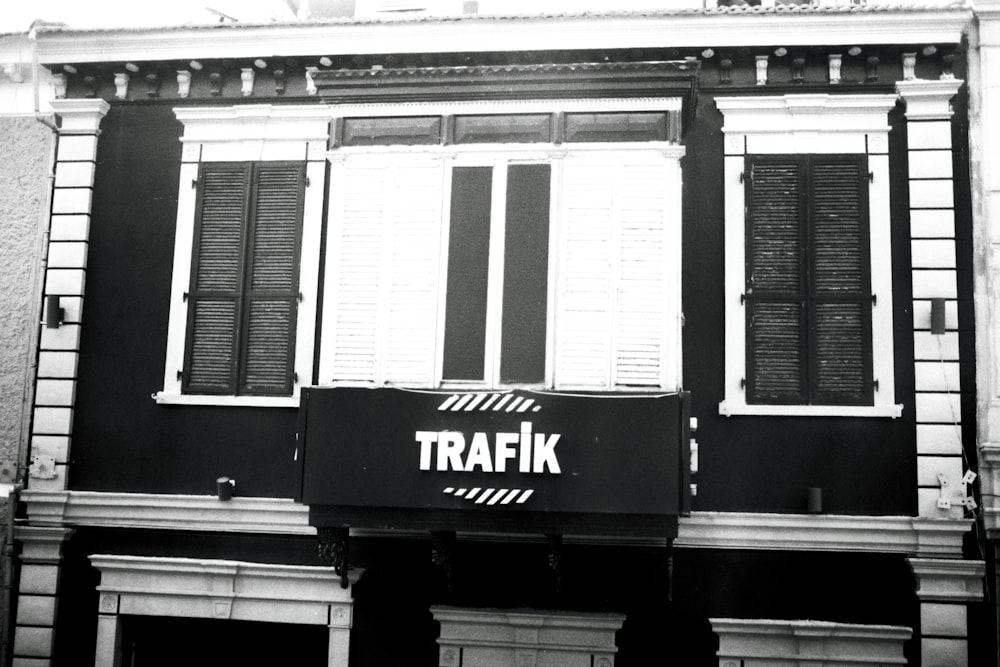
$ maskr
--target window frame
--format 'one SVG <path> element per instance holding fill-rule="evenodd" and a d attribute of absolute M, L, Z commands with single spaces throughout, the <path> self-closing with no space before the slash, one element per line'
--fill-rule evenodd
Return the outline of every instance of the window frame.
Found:
<path fill-rule="evenodd" d="M 314 343 L 319 282 L 320 245 L 326 166 L 325 154 L 328 138 L 329 109 L 324 105 L 262 105 L 223 107 L 180 107 L 173 110 L 184 127 L 180 172 L 170 305 L 163 389 L 152 395 L 157 404 L 274 407 L 298 407 L 300 386 L 311 384 L 313 376 Z M 299 162 L 305 165 L 305 184 L 302 203 L 303 212 L 299 252 L 299 298 L 295 327 L 294 378 L 290 395 L 222 394 L 192 394 L 182 392 L 182 371 L 185 359 L 189 329 L 187 293 L 191 282 L 197 214 L 197 181 L 202 164 L 213 162 Z"/>
<path fill-rule="evenodd" d="M 793 94 L 780 96 L 722 97 L 715 100 L 724 117 L 725 277 L 725 351 L 724 398 L 718 406 L 721 415 L 900 417 L 903 405 L 895 403 L 895 367 L 893 329 L 891 214 L 889 195 L 888 114 L 896 105 L 896 95 L 857 95 Z M 746 203 L 745 168 L 747 155 L 780 155 L 785 154 L 866 154 L 870 175 L 868 188 L 869 276 L 873 299 L 871 314 L 872 373 L 878 384 L 870 405 L 748 403 L 745 389 L 748 350 L 746 309 L 743 296 L 746 288 Z"/>
<path fill-rule="evenodd" d="M 583 142 L 566 144 L 546 143 L 486 143 L 482 144 L 338 146 L 327 153 L 332 166 L 328 217 L 331 230 L 327 238 L 327 269 L 324 279 L 323 338 L 320 342 L 319 383 L 325 386 L 381 386 L 387 384 L 381 343 L 376 343 L 374 380 L 335 379 L 331 326 L 335 313 L 331 297 L 337 290 L 332 280 L 333 246 L 340 209 L 338 175 L 356 160 L 394 159 L 435 161 L 443 171 L 440 207 L 442 224 L 439 250 L 441 254 L 433 367 L 426 383 L 397 383 L 409 388 L 451 390 L 500 390 L 519 387 L 566 390 L 625 392 L 658 392 L 676 390 L 682 386 L 681 235 L 681 176 L 680 159 L 684 154 L 684 146 L 668 141 Z M 664 320 L 664 360 L 658 370 L 659 386 L 617 384 L 612 353 L 608 359 L 608 386 L 556 383 L 557 317 L 559 299 L 560 241 L 563 223 L 563 170 L 567 159 L 580 155 L 596 156 L 602 153 L 656 153 L 664 159 L 667 224 L 663 233 L 671 235 L 671 246 L 677 251 L 665 288 L 674 292 L 665 304 L 674 308 Z M 496 352 L 490 355 L 491 343 L 487 340 L 487 376 L 484 382 L 442 379 L 452 168 L 464 166 L 492 166 L 512 164 L 550 164 L 551 170 L 547 315 L 544 383 L 502 384 L 490 377 L 491 368 L 499 373 L 502 319 L 495 311 L 502 308 L 502 280 L 489 280 L 491 314 L 486 333 Z M 638 99 L 537 100 L 483 103 L 479 102 L 348 105 L 334 107 L 337 118 L 354 116 L 375 117 L 421 116 L 437 114 L 497 114 L 668 110 L 676 113 L 680 108 L 680 98 L 646 98 Z M 506 179 L 493 178 L 493 193 L 502 192 L 503 198 L 492 197 L 492 212 L 506 207 Z M 491 232 L 490 271 L 502 266 L 504 248 Z"/>

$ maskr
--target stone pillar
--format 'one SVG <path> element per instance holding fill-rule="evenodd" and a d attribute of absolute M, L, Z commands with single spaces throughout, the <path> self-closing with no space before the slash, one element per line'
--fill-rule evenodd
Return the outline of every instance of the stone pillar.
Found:
<path fill-rule="evenodd" d="M 950 101 L 964 82 L 952 78 L 937 80 L 907 80 L 896 83 L 897 91 L 906 104 L 913 304 L 918 470 L 918 508 L 920 516 L 934 518 L 962 518 L 968 508 L 962 502 L 971 492 L 963 482 L 963 446 L 961 438 L 962 390 L 960 379 L 958 316 L 958 286 L 956 264 L 956 234 Z M 944 333 L 931 333 L 932 311 L 935 301 L 943 305 Z"/>
<path fill-rule="evenodd" d="M 350 634 L 353 620 L 353 603 L 348 603 L 330 605 L 330 614 L 328 654 L 328 667 L 349 667 L 349 658 Z"/>
<path fill-rule="evenodd" d="M 42 325 L 40 338 L 28 486 L 37 490 L 65 490 L 66 486 L 77 372 L 92 196 L 100 121 L 111 107 L 101 99 L 57 99 L 50 103 L 61 121 L 56 158 L 44 292 L 43 318 L 48 316 L 49 304 L 56 305 L 49 297 L 56 298 L 63 311 L 59 325 L 53 328 Z"/>
<path fill-rule="evenodd" d="M 62 547 L 72 534 L 73 529 L 59 528 L 19 527 L 14 537 L 22 543 L 22 551 L 20 556 L 21 570 L 17 602 L 16 625 L 14 634 L 13 667 L 50 667 L 52 663 L 62 551 Z"/>
<path fill-rule="evenodd" d="M 920 607 L 920 643 L 922 664 L 937 667 L 965 667 L 969 666 L 968 641 L 968 603 L 983 600 L 984 561 L 973 561 L 909 558 L 908 562 L 915 576 Z"/>

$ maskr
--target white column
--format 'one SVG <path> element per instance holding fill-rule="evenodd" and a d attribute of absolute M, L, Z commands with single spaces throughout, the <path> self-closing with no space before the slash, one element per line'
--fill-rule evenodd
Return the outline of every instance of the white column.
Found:
<path fill-rule="evenodd" d="M 104 613 L 105 596 L 101 598 L 101 609 L 98 618 L 97 637 L 95 659 L 95 667 L 120 667 L 121 624 L 117 613 Z M 117 609 L 117 596 L 108 596 L 113 599 Z"/>
<path fill-rule="evenodd" d="M 350 633 L 353 620 L 353 606 L 351 602 L 340 604 L 333 604 L 330 608 L 330 614 L 328 656 L 328 667 L 348 667 L 349 658 Z"/>
<path fill-rule="evenodd" d="M 962 504 L 963 448 L 961 437 L 961 398 L 958 320 L 958 286 L 956 264 L 956 228 L 952 145 L 951 100 L 964 82 L 955 79 L 925 80 L 914 79 L 896 82 L 897 91 L 906 104 L 913 306 L 914 363 L 916 392 L 918 512 L 920 516 L 932 518 L 963 518 L 967 508 Z M 931 333 L 932 302 L 944 298 L 945 330 L 942 335 Z"/>
<path fill-rule="evenodd" d="M 917 594 L 920 604 L 920 640 L 922 665 L 941 667 L 964 667 L 968 666 L 968 603 L 983 600 L 983 580 L 986 564 L 982 561 L 908 558 L 917 583 Z"/>
<path fill-rule="evenodd" d="M 67 473 L 73 418 L 92 198 L 100 121 L 111 107 L 101 99 L 58 99 L 51 102 L 52 108 L 61 120 L 56 158 L 44 292 L 46 305 L 50 297 L 57 297 L 64 314 L 58 328 L 41 327 L 28 486 L 36 490 L 63 490 L 67 488 Z M 48 308 L 43 308 L 43 318 Z"/>
<path fill-rule="evenodd" d="M 74 531 L 65 528 L 18 527 L 14 537 L 23 544 L 20 556 L 20 577 L 17 599 L 17 613 L 14 632 L 13 667 L 50 667 L 52 663 L 62 552 L 62 546 Z"/>

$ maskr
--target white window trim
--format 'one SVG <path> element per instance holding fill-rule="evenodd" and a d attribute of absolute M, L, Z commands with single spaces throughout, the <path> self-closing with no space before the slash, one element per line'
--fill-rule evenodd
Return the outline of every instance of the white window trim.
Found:
<path fill-rule="evenodd" d="M 793 94 L 778 96 L 716 98 L 717 106 L 724 116 L 725 168 L 725 396 L 718 409 L 723 416 L 745 415 L 901 417 L 902 405 L 895 403 L 891 252 L 891 214 L 889 198 L 888 114 L 896 105 L 896 95 L 855 95 Z M 833 154 L 838 153 L 867 154 L 872 178 L 869 187 L 869 220 L 872 293 L 878 297 L 872 311 L 872 341 L 873 375 L 879 382 L 872 406 L 747 404 L 743 383 L 746 372 L 745 308 L 740 300 L 745 288 L 745 206 L 743 177 L 746 154 Z"/>
<path fill-rule="evenodd" d="M 311 383 L 313 370 L 314 340 L 319 279 L 319 257 L 326 165 L 325 154 L 328 138 L 329 108 L 325 105 L 303 105 L 285 106 L 261 104 L 247 106 L 176 108 L 175 115 L 184 125 L 183 144 L 165 368 L 163 390 L 152 395 L 158 404 L 272 407 L 298 407 L 300 386 Z M 252 396 L 183 394 L 178 373 L 183 367 L 188 318 L 188 304 L 183 295 L 189 290 L 195 221 L 196 189 L 192 184 L 197 180 L 200 163 L 236 161 L 262 162 L 283 160 L 305 161 L 308 184 L 304 195 L 299 285 L 302 297 L 298 306 L 294 368 L 297 377 L 290 396 Z"/>
<path fill-rule="evenodd" d="M 499 315 L 495 312 L 487 330 L 487 378 L 484 382 L 466 381 L 446 381 L 441 377 L 444 339 L 444 308 L 439 308 L 437 339 L 432 384 L 418 387 L 475 390 L 512 387 L 554 388 L 556 333 L 555 315 L 557 310 L 558 241 L 562 225 L 562 162 L 567 155 L 589 153 L 658 152 L 667 159 L 670 177 L 665 185 L 668 190 L 669 212 L 672 247 L 677 248 L 677 259 L 668 280 L 668 313 L 676 313 L 676 317 L 665 323 L 664 342 L 674 363 L 661 366 L 661 386 L 653 388 L 620 386 L 613 383 L 601 391 L 619 392 L 676 390 L 682 386 L 681 244 L 681 159 L 685 153 L 684 147 L 667 141 L 652 142 L 613 142 L 557 144 L 549 143 L 343 147 L 327 152 L 327 159 L 338 165 L 377 156 L 426 157 L 442 160 L 445 170 L 441 209 L 443 222 L 441 243 L 442 273 L 439 282 L 439 304 L 445 303 L 450 205 L 450 175 L 452 166 L 497 166 L 521 163 L 544 163 L 552 165 L 552 190 L 550 196 L 548 295 L 545 380 L 543 384 L 524 385 L 491 383 L 490 372 L 498 374 L 499 354 L 491 355 L 492 337 L 500 335 Z M 501 109 L 490 108 L 491 113 L 544 109 L 548 112 L 560 110 L 591 110 L 678 109 L 680 98 L 634 100 L 568 100 L 564 106 L 557 102 L 515 102 Z M 338 117 L 347 109 L 353 114 L 376 116 L 418 115 L 428 113 L 453 113 L 458 109 L 437 103 L 398 105 L 370 105 L 336 108 Z M 385 384 L 382 343 L 379 342 L 377 382 L 332 381 L 332 339 L 325 335 L 320 343 L 319 383 L 324 386 L 380 386 Z M 330 295 L 334 294 L 333 273 L 327 269 L 323 320 L 330 323 L 333 316 Z M 328 204 L 332 221 L 338 202 L 334 183 Z M 559 390 L 597 390 L 594 386 L 559 384 Z M 493 261 L 503 256 L 503 246 L 491 248 L 491 266 L 503 263 Z M 502 215 L 504 198 L 493 197 L 494 215 Z M 502 283 L 490 277 L 490 290 L 502 290 Z M 333 234 L 327 237 L 328 257 L 332 256 Z M 494 196 L 501 185 L 506 192 L 505 182 L 499 186 L 494 178 Z M 465 112 L 473 105 L 457 104 Z M 496 241 L 495 234 L 491 234 L 491 247 Z M 496 301 L 499 297 L 491 293 L 490 299 Z"/>

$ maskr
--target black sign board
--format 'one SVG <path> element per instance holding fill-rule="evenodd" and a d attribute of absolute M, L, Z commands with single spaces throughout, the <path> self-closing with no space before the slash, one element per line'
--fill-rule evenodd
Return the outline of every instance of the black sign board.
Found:
<path fill-rule="evenodd" d="M 310 506 L 311 523 L 319 527 L 350 526 L 432 530 L 464 530 L 675 537 L 678 515 L 686 512 L 688 477 L 687 394 L 645 395 L 573 395 L 524 391 L 440 393 L 387 388 L 309 388 L 302 391 L 296 499 Z"/>

